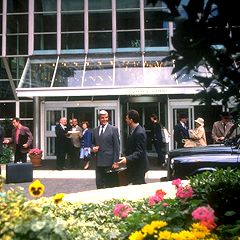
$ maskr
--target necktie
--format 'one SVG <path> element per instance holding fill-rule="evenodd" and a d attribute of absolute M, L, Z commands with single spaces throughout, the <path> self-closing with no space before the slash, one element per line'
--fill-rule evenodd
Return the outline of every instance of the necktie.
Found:
<path fill-rule="evenodd" d="M 104 132 L 104 126 L 102 124 L 101 129 L 100 135 L 102 135 Z"/>

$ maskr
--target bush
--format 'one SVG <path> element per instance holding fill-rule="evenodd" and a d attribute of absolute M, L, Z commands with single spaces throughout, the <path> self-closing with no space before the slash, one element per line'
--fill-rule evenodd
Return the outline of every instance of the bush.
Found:
<path fill-rule="evenodd" d="M 3 153 L 0 157 L 0 164 L 6 164 L 12 161 L 13 154 L 13 150 L 12 147 L 11 147 L 4 145 L 3 148 Z"/>

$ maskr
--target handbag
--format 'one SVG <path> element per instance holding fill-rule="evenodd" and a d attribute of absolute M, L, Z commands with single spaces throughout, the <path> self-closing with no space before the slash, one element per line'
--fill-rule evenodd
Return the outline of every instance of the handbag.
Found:
<path fill-rule="evenodd" d="M 197 144 L 191 139 L 183 139 L 184 146 L 185 148 L 190 147 L 197 147 Z"/>

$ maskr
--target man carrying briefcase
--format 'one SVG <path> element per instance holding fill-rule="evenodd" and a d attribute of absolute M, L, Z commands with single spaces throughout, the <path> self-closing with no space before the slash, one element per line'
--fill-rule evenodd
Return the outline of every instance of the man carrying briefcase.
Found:
<path fill-rule="evenodd" d="M 14 127 L 14 129 L 12 131 L 12 137 L 9 141 L 9 139 L 7 139 L 2 142 L 6 144 L 13 143 L 14 147 L 14 154 L 15 152 L 14 159 L 14 163 L 20 162 L 25 163 L 27 159 L 27 154 L 32 146 L 33 138 L 32 134 L 28 127 L 22 125 L 19 119 L 20 118 L 13 118 L 12 123 L 12 124 Z"/>

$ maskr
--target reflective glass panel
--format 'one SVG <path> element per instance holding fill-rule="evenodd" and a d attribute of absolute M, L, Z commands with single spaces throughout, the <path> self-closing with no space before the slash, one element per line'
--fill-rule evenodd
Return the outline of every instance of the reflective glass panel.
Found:
<path fill-rule="evenodd" d="M 73 13 L 65 13 L 60 16 L 62 17 L 61 26 L 62 32 L 79 31 L 84 31 L 84 14 L 82 13 L 77 12 Z"/>
<path fill-rule="evenodd" d="M 142 62 L 142 58 L 139 56 L 140 57 L 116 58 L 116 64 L 115 75 L 116 73 L 115 85 L 128 86 L 136 86 L 143 85 L 144 81 L 143 74 Z"/>
<path fill-rule="evenodd" d="M 169 45 L 168 36 L 168 30 L 164 29 L 160 30 L 145 31 L 145 47 L 156 47 L 167 46 Z"/>
<path fill-rule="evenodd" d="M 82 83 L 83 70 L 84 66 L 84 58 L 83 58 L 80 60 L 79 58 L 73 59 L 67 59 L 61 58 L 58 65 L 56 75 L 54 82 L 54 87 L 81 87 Z"/>
<path fill-rule="evenodd" d="M 8 60 L 9 65 L 13 79 L 20 79 L 24 69 L 26 62 L 27 58 L 23 57 L 9 57 Z"/>
<path fill-rule="evenodd" d="M 12 88 L 11 88 L 9 80 L 5 80 L 7 81 L 0 81 L 0 100 L 13 100 L 14 98 L 14 96 L 12 92 Z M 2 116 L 2 112 L 0 110 L 0 112 Z"/>
<path fill-rule="evenodd" d="M 34 19 L 34 31 L 37 32 L 56 32 L 57 28 L 57 17 L 56 13 L 50 14 L 46 14 L 42 13 L 44 14 L 35 14 Z"/>
<path fill-rule="evenodd" d="M 90 32 L 89 35 L 89 48 L 93 49 L 102 48 L 111 48 L 112 46 L 112 32 Z"/>
<path fill-rule="evenodd" d="M 117 11 L 117 30 L 125 30 L 136 29 L 140 29 L 140 14 L 139 10 L 135 11 L 131 10 L 127 11 Z"/>
<path fill-rule="evenodd" d="M 62 39 L 62 43 L 61 46 L 63 50 L 66 49 L 84 49 L 84 34 L 82 33 L 66 33 L 61 35 L 62 36 L 61 41 Z"/>
<path fill-rule="evenodd" d="M 7 33 L 28 33 L 28 15 L 26 14 L 22 14 L 20 15 L 8 15 L 7 18 Z"/>
<path fill-rule="evenodd" d="M 41 61 L 31 61 L 30 65 L 25 78 L 24 81 L 23 87 L 50 87 L 53 75 L 54 70 L 56 65 L 56 59 L 48 59 L 50 60 L 45 59 Z"/>
<path fill-rule="evenodd" d="M 111 56 L 104 58 L 98 58 L 93 56 L 89 56 L 86 63 L 86 69 L 84 81 L 84 86 L 112 86 L 113 84 L 113 56 Z"/>
<path fill-rule="evenodd" d="M 139 0 L 117 0 L 116 3 L 116 5 L 117 9 L 121 9 L 132 8 L 139 8 L 140 4 L 139 6 Z"/>
<path fill-rule="evenodd" d="M 34 49 L 37 50 L 56 50 L 57 48 L 57 38 L 56 34 L 35 34 L 34 37 Z"/>
<path fill-rule="evenodd" d="M 128 31 L 124 32 L 118 32 L 117 35 L 117 47 L 120 48 L 140 48 L 140 32 L 138 31 Z"/>
<path fill-rule="evenodd" d="M 10 13 L 16 12 L 19 13 L 28 12 L 28 0 L 7 0 L 7 12 Z"/>
<path fill-rule="evenodd" d="M 15 103 L 10 102 L 12 103 L 5 102 L 7 103 L 0 103 L 0 106 L 1 118 L 11 118 L 15 117 L 15 113 L 16 115 L 15 110 L 16 112 L 15 107 Z"/>
<path fill-rule="evenodd" d="M 20 117 L 23 118 L 32 118 L 33 116 L 33 102 L 20 102 Z"/>
<path fill-rule="evenodd" d="M 100 12 L 102 13 L 95 12 L 97 13 L 93 12 L 95 13 L 89 13 L 89 29 L 90 31 L 94 31 L 99 30 L 97 31 L 111 30 L 112 28 L 112 13 L 110 12 Z"/>
<path fill-rule="evenodd" d="M 57 7 L 57 0 L 35 0 L 34 4 L 35 12 L 43 12 L 56 11 Z"/>
<path fill-rule="evenodd" d="M 84 8 L 84 0 L 77 0 L 79 1 L 73 0 L 62 0 L 61 3 L 62 12 L 63 11 L 70 11 L 83 10 Z"/>
<path fill-rule="evenodd" d="M 27 34 L 23 35 L 7 35 L 7 40 L 6 44 L 7 54 L 10 55 L 27 55 L 28 53 L 28 38 Z"/>
<path fill-rule="evenodd" d="M 93 10 L 106 9 L 111 9 L 111 0 L 89 0 L 88 2 L 88 6 L 89 10 Z"/>

